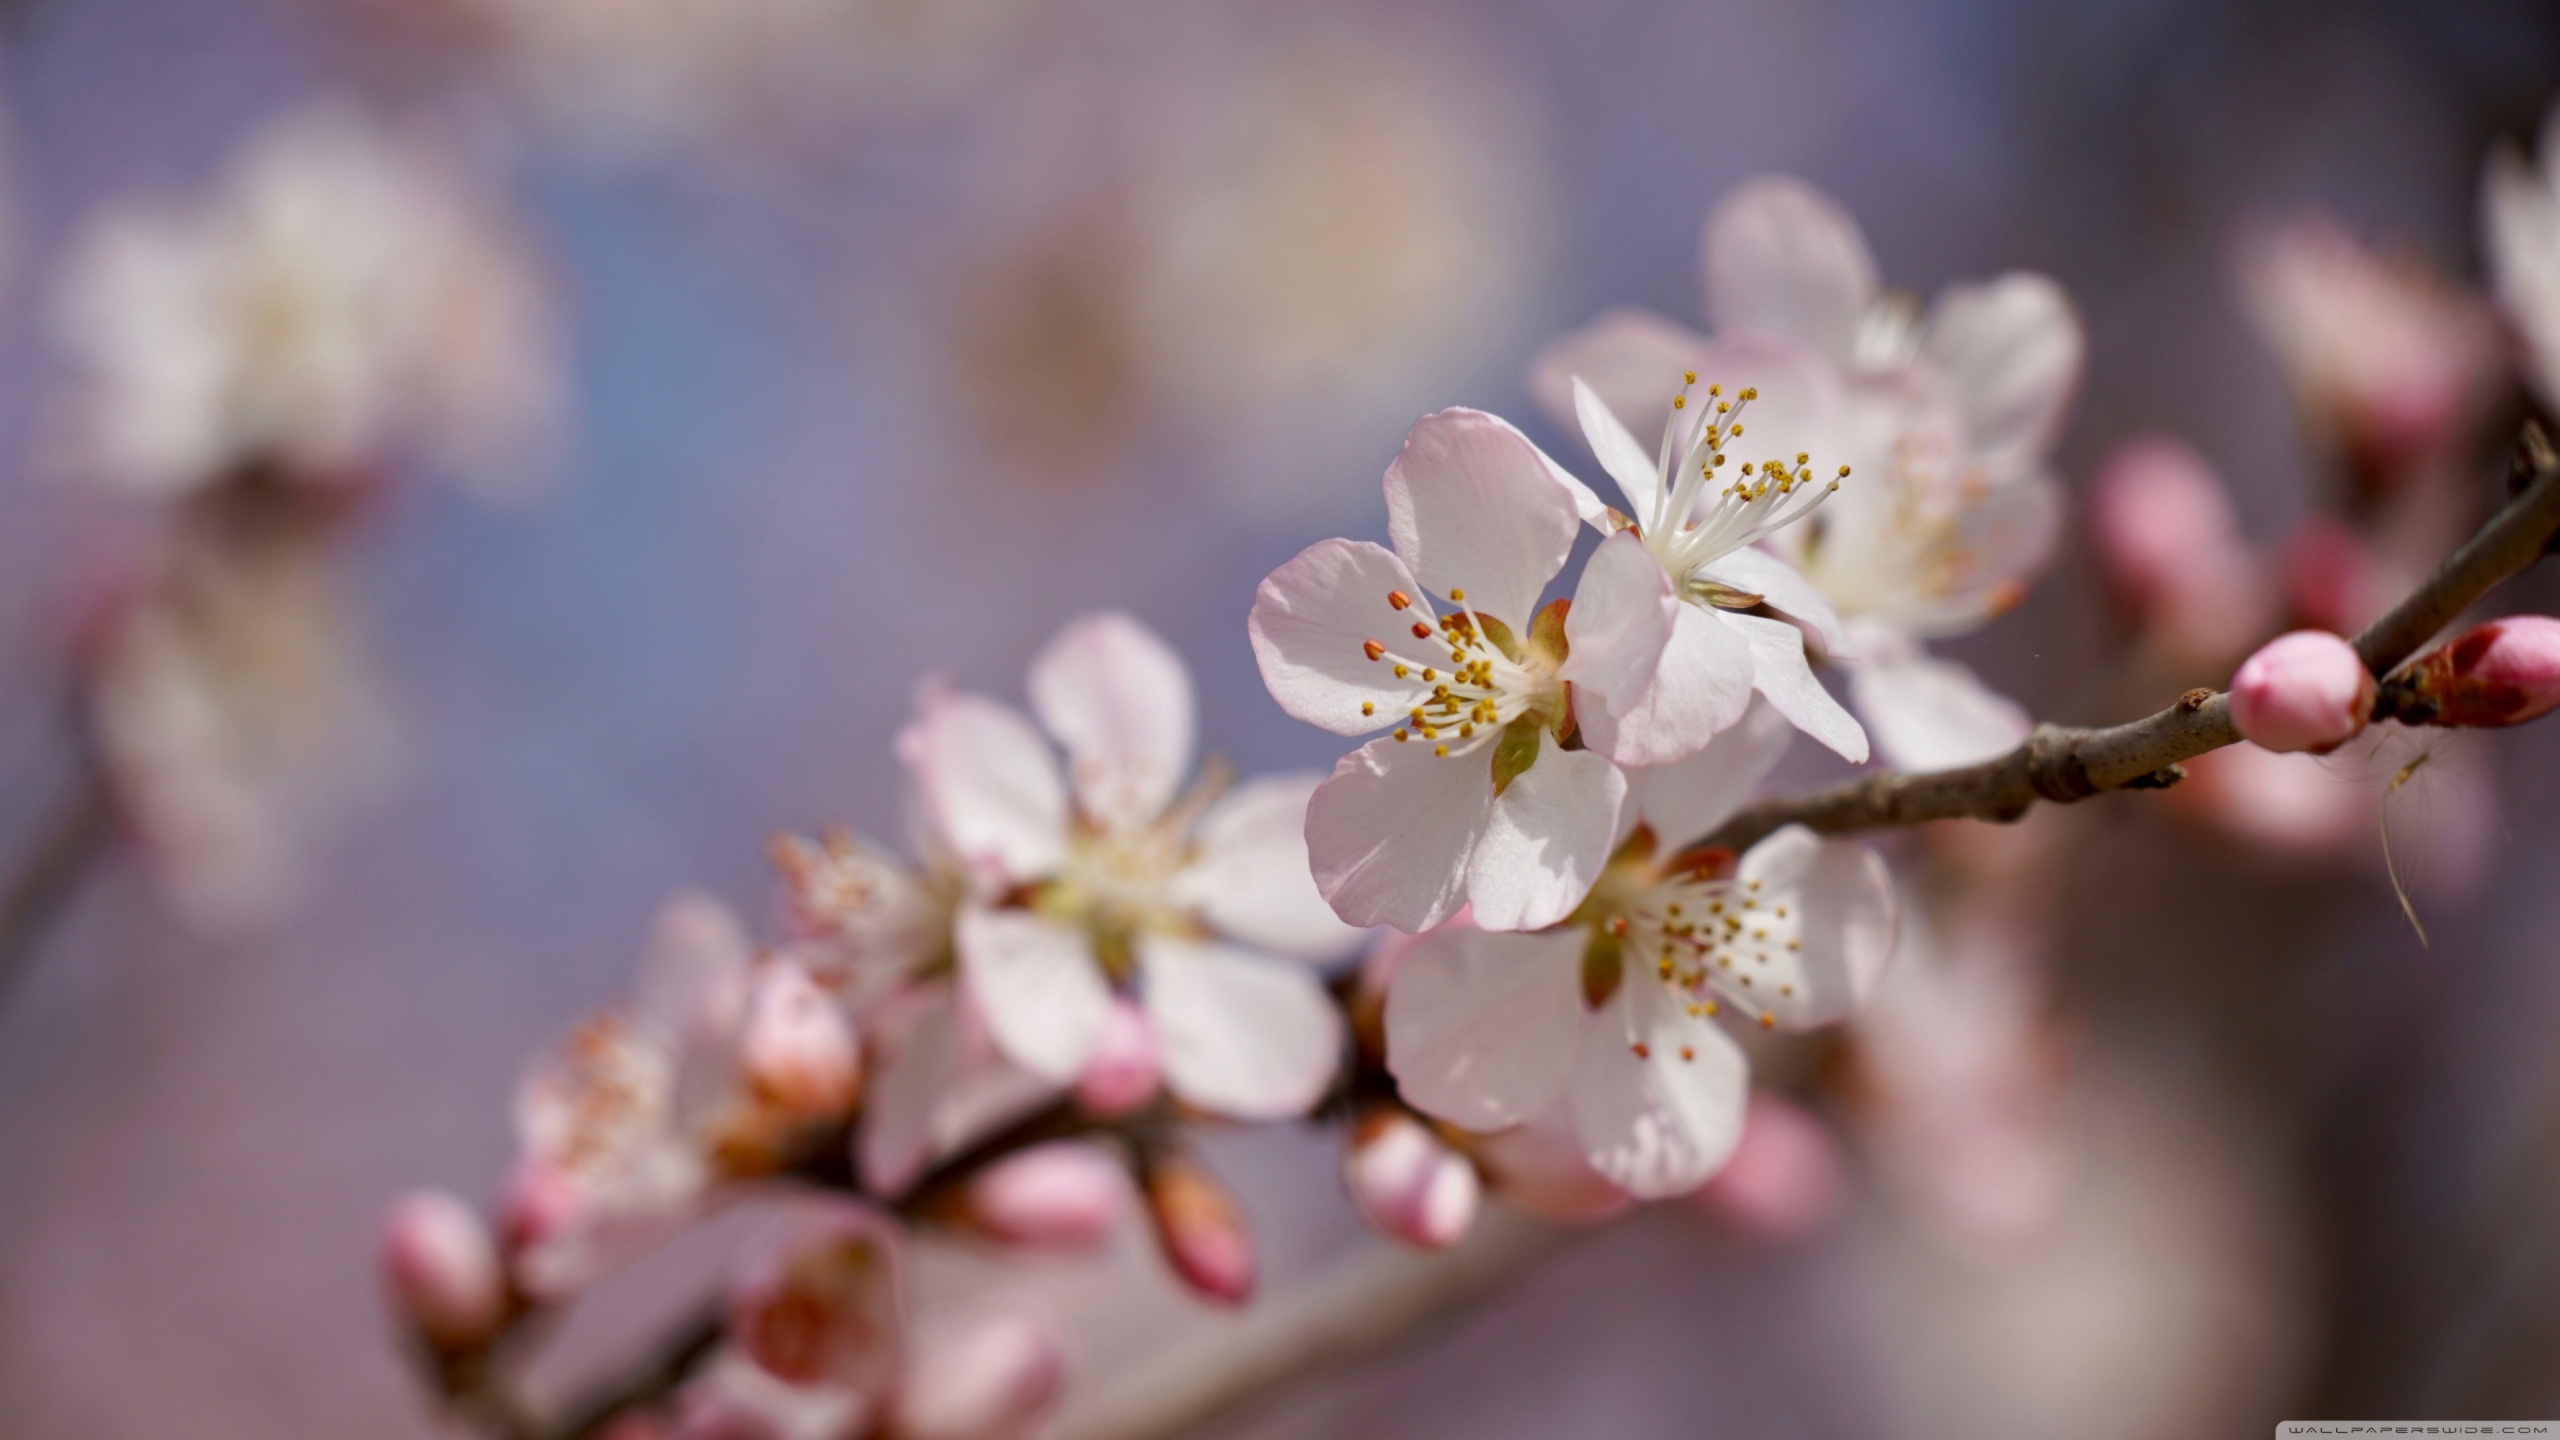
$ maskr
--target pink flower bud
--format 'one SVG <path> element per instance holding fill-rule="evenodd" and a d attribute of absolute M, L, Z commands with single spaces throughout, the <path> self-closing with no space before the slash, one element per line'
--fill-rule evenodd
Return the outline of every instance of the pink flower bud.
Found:
<path fill-rule="evenodd" d="M 1161 1248 L 1175 1271 L 1195 1292 L 1219 1304 L 1240 1305 L 1251 1296 L 1257 1277 L 1257 1260 L 1252 1237 L 1235 1199 L 1212 1174 L 1188 1158 L 1176 1156 L 1159 1161 L 1146 1173 L 1146 1196 Z"/>
<path fill-rule="evenodd" d="M 2230 714 L 2241 734 L 2265 750 L 2327 752 L 2361 732 L 2377 698 L 2374 680 L 2351 645 L 2331 633 L 2305 630 L 2288 633 L 2264 645 L 2241 665 L 2231 684 Z"/>
<path fill-rule="evenodd" d="M 1745 1238 L 1772 1243 L 1785 1243 L 1817 1232 L 1836 1214 L 1845 1192 L 1844 1163 L 1837 1138 L 1823 1122 L 1794 1101 L 1763 1092 L 1752 1096 L 1741 1138 L 1723 1168 L 1690 1198 L 1694 1208 Z"/>
<path fill-rule="evenodd" d="M 1142 1012 L 1124 997 L 1114 999 L 1098 1045 L 1076 1087 L 1076 1101 L 1087 1113 L 1103 1119 L 1131 1113 L 1153 1102 L 1161 1083 L 1158 1043 L 1153 1027 Z"/>
<path fill-rule="evenodd" d="M 1129 1209 L 1130 1185 L 1125 1169 L 1114 1157 L 1093 1145 L 1072 1141 L 1059 1141 L 1028 1148 L 987 1167 L 969 1182 L 963 1208 L 969 1221 L 992 1238 L 1009 1245 L 1060 1251 L 1092 1250 L 1108 1242 Z"/>
<path fill-rule="evenodd" d="M 2237 654 L 2258 624 L 2265 604 L 2255 561 L 2243 539 L 2221 482 L 2202 458 L 2177 441 L 2153 437 L 2121 446 L 2106 462 L 2092 488 L 2089 505 L 2092 540 L 2115 607 L 2127 625 L 2149 642 L 2182 661 L 2203 662 Z"/>
<path fill-rule="evenodd" d="M 2379 713 L 2409 723 L 2475 727 L 2507 726 L 2535 719 L 2560 706 L 2560 619 L 2526 615 L 2491 620 L 2430 651 L 2385 683 Z"/>
<path fill-rule="evenodd" d="M 770 958 L 757 965 L 740 1042 L 740 1066 L 746 1081 L 760 1098 L 798 1119 L 827 1119 L 850 1113 L 859 1092 L 859 1056 L 855 1036 L 838 1007 L 799 964 Z"/>
<path fill-rule="evenodd" d="M 908 1370 L 889 1427 L 896 1440 L 1017 1440 L 1044 1422 L 1064 1391 L 1068 1366 L 1062 1347 L 1048 1326 L 1022 1315 L 998 1313 L 977 1316 L 925 1339 Z"/>
<path fill-rule="evenodd" d="M 1480 1184 L 1472 1161 L 1445 1145 L 1429 1127 L 1401 1108 L 1379 1107 L 1361 1117 L 1344 1155 L 1345 1184 L 1362 1219 L 1383 1234 L 1424 1248 L 1443 1249 L 1463 1238 L 1470 1227 L 1480 1198 Z"/>
<path fill-rule="evenodd" d="M 506 1288 L 495 1244 L 480 1215 L 459 1199 L 443 1191 L 419 1191 L 403 1197 L 389 1210 L 381 1238 L 381 1268 L 391 1300 L 433 1346 L 447 1350 L 473 1347 L 491 1338 L 507 1312 Z"/>

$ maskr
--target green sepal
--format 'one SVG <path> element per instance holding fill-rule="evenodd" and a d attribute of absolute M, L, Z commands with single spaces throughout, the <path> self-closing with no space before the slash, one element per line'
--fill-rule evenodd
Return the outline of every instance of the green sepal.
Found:
<path fill-rule="evenodd" d="M 1540 751 L 1542 727 L 1534 715 L 1523 714 L 1506 724 L 1496 745 L 1492 763 L 1492 774 L 1495 793 L 1498 798 L 1515 779 L 1535 762 Z"/>

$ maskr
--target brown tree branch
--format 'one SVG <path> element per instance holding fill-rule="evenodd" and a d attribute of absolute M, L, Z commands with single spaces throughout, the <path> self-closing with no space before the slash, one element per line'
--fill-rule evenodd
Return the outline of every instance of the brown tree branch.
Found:
<path fill-rule="evenodd" d="M 1832 834 L 1901 827 L 1956 817 L 2014 821 L 2040 800 L 2066 804 L 2124 788 L 2162 788 L 2182 778 L 2178 763 L 2240 740 L 2229 713 L 2227 694 L 2195 689 L 2165 710 L 2126 724 L 2101 728 L 2044 725 L 2008 754 L 1964 768 L 1917 774 L 1882 772 L 1805 794 L 1772 799 L 1744 808 L 1702 843 L 1739 850 L 1790 823 Z M 2530 567 L 2560 535 L 2560 466 L 2534 433 L 2522 449 L 2533 479 L 2421 585 L 2355 639 L 2356 650 L 2376 677 L 2388 674 L 2500 582 Z"/>

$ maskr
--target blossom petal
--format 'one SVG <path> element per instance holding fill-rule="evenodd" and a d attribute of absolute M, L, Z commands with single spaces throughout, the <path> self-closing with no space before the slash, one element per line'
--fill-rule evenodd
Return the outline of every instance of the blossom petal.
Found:
<path fill-rule="evenodd" d="M 1726 613 L 1719 617 L 1741 631 L 1749 644 L 1754 659 L 1754 686 L 1795 726 L 1852 762 L 1864 763 L 1869 753 L 1867 736 L 1854 717 L 1832 697 L 1812 671 L 1805 654 L 1802 633 L 1786 622 L 1748 614 Z"/>
<path fill-rule="evenodd" d="M 1387 1064 L 1406 1100 L 1423 1111 L 1468 1129 L 1491 1131 L 1524 1121 L 1552 1104 L 1562 1090 L 1582 1023 L 1581 970 L 1586 935 L 1579 929 L 1543 934 L 1492 934 L 1461 925 L 1423 937 L 1404 955 L 1389 985 L 1385 1011 Z"/>
<path fill-rule="evenodd" d="M 1529 384 L 1535 402 L 1559 427 L 1572 428 L 1580 423 L 1575 385 L 1585 383 L 1634 436 L 1659 435 L 1671 414 L 1671 401 L 1687 371 L 1706 375 L 1709 338 L 1651 312 L 1625 308 L 1608 311 L 1588 325 L 1550 343 L 1533 361 Z"/>
<path fill-rule="evenodd" d="M 1728 553 L 1700 569 L 1704 578 L 1762 597 L 1769 609 L 1811 628 L 1820 640 L 1827 656 L 1837 659 L 1852 658 L 1848 634 L 1830 600 L 1792 564 L 1778 556 L 1752 547 Z"/>
<path fill-rule="evenodd" d="M 2032 719 L 2022 707 L 1984 686 L 1965 666 L 1933 657 L 1914 647 L 1899 655 L 1883 655 L 1863 660 L 1850 671 L 1851 699 L 1874 730 L 1877 746 L 1889 763 L 1906 770 L 1927 771 L 1954 768 L 1998 756 L 2024 740 L 2032 728 Z"/>
<path fill-rule="evenodd" d="M 2062 287 L 2043 275 L 2015 272 L 1984 283 L 1949 287 L 1934 303 L 1922 342 L 1922 353 L 1946 373 L 1964 416 L 1973 453 L 2000 481 L 2031 474 L 2059 433 L 2081 373 L 2085 343 L 2080 323 Z"/>
<path fill-rule="evenodd" d="M 1429 744 L 1381 738 L 1346 756 L 1311 796 L 1305 829 L 1315 885 L 1343 921 L 1356 926 L 1389 925 L 1416 934 L 1444 922 L 1464 901 L 1468 861 L 1493 805 L 1491 766 L 1484 752 L 1449 759 L 1435 756 Z"/>
<path fill-rule="evenodd" d="M 1208 810 L 1195 835 L 1195 860 L 1176 877 L 1177 892 L 1217 932 L 1246 944 L 1312 960 L 1328 960 L 1350 952 L 1366 933 L 1341 921 L 1316 887 L 1309 862 L 1305 834 L 1310 798 L 1321 778 L 1308 773 L 1261 778 L 1241 785 Z"/>
<path fill-rule="evenodd" d="M 1556 480 L 1552 463 L 1520 432 L 1495 416 L 1467 409 L 1448 409 L 1424 417 L 1414 425 L 1384 480 L 1393 550 L 1423 584 L 1442 596 L 1463 590 L 1466 605 L 1502 619 L 1524 632 L 1545 585 L 1562 569 L 1581 524 L 1573 495 Z"/>
<path fill-rule="evenodd" d="M 939 843 L 983 882 L 1016 883 L 1052 874 L 1064 861 L 1068 797 L 1052 754 L 1026 716 L 992 701 L 929 683 L 919 693 L 918 716 L 898 735 L 898 752 L 914 781 L 924 814 Z"/>
<path fill-rule="evenodd" d="M 1195 1108 L 1239 1119 L 1276 1120 L 1306 1113 L 1326 1093 L 1340 1061 L 1343 1033 L 1340 1015 L 1314 974 L 1302 966 L 1229 947 L 1151 935 L 1139 941 L 1138 958 L 1144 981 L 1143 1004 L 1158 1034 L 1166 1082 L 1176 1097 Z"/>
<path fill-rule="evenodd" d="M 957 994 L 945 990 L 917 1001 L 886 1052 L 862 1100 L 858 1140 L 858 1157 L 863 1180 L 874 1192 L 888 1197 L 902 1193 L 932 1159 L 936 1146 L 937 1108 L 943 1096 L 956 1086 L 962 1069 L 962 1037 Z"/>
<path fill-rule="evenodd" d="M 1747 887 L 1743 926 L 1726 941 L 1737 967 L 1710 970 L 1711 981 L 1738 1006 L 1778 1026 L 1794 1029 L 1837 1022 L 1872 994 L 1893 951 L 1896 934 L 1895 900 L 1890 877 L 1881 857 L 1864 845 L 1823 839 L 1801 825 L 1789 825 L 1755 844 L 1739 861 L 1736 879 Z M 1750 985 L 1734 983 L 1748 974 Z"/>
<path fill-rule="evenodd" d="M 1926 568 L 1952 576 L 1931 593 L 1910 597 L 1893 616 L 1898 623 L 1923 636 L 1947 636 L 1968 632 L 2014 605 L 2024 594 L 2028 580 L 2046 565 L 2061 537 L 2066 501 L 2061 486 L 2042 474 L 1991 490 L 1970 500 L 1956 518 L 1954 528 Z"/>
<path fill-rule="evenodd" d="M 1347 736 L 1371 733 L 1407 711 L 1417 687 L 1394 677 L 1390 661 L 1370 659 L 1369 642 L 1395 643 L 1414 621 L 1414 611 L 1397 609 L 1388 601 L 1390 593 L 1416 594 L 1423 588 L 1399 558 L 1375 543 L 1333 539 L 1313 545 L 1269 575 L 1259 586 L 1247 628 L 1266 686 L 1283 710 L 1295 718 Z"/>
<path fill-rule="evenodd" d="M 1746 802 L 1784 754 L 1796 731 L 1766 699 L 1754 702 L 1739 723 L 1719 735 L 1696 755 L 1674 764 L 1628 769 L 1629 796 L 1621 815 L 1621 831 L 1630 831 L 1640 821 L 1650 826 L 1664 847 L 1682 845 L 1710 834 Z"/>
<path fill-rule="evenodd" d="M 1533 930 L 1564 920 L 1588 894 L 1614 846 L 1619 812 L 1628 784 L 1612 762 L 1590 750 L 1566 751 L 1542 731 L 1538 758 L 1496 798 L 1468 863 L 1467 894 L 1476 925 L 1488 930 Z"/>
<path fill-rule="evenodd" d="M 1099 1042 L 1110 1005 L 1110 991 L 1086 936 L 1024 910 L 963 909 L 956 922 L 955 939 L 963 985 L 1000 1049 L 1017 1065 L 1046 1081 L 1063 1085 L 1075 1080 Z"/>
<path fill-rule="evenodd" d="M 1839 365 L 1852 363 L 1860 323 L 1879 289 L 1876 265 L 1854 220 L 1835 201 L 1800 180 L 1780 175 L 1747 180 L 1730 191 L 1707 220 L 1701 247 L 1708 315 L 1716 331 L 1763 331 L 1799 339 Z"/>
<path fill-rule="evenodd" d="M 1573 1129 L 1594 1169 L 1641 1200 L 1685 1194 L 1712 1177 L 1739 1140 L 1748 1093 L 1748 1064 L 1739 1046 L 1712 1022 L 1686 1014 L 1680 999 L 1644 974 L 1630 974 L 1601 1009 L 1586 1018 L 1566 1094 Z"/>
<path fill-rule="evenodd" d="M 1663 495 L 1657 461 L 1585 381 L 1576 376 L 1572 381 L 1577 422 L 1586 441 L 1602 469 L 1611 476 L 1628 502 L 1628 513 L 1642 524 L 1654 524 Z"/>
<path fill-rule="evenodd" d="M 1589 748 L 1627 765 L 1667 764 L 1694 753 L 1720 730 L 1736 722 L 1750 703 L 1753 663 L 1747 642 L 1715 614 L 1675 599 L 1666 576 L 1635 535 L 1626 532 L 1603 543 L 1588 563 L 1565 623 L 1570 655 L 1559 674 L 1574 685 L 1576 718 Z"/>
<path fill-rule="evenodd" d="M 634 989 L 632 1011 L 636 1023 L 672 1043 L 731 1030 L 742 1020 L 747 998 L 747 976 L 755 948 L 745 926 L 732 908 L 705 893 L 687 890 L 670 896 L 656 914 Z"/>
<path fill-rule="evenodd" d="M 1027 686 L 1034 712 L 1067 752 L 1070 783 L 1085 814 L 1109 827 L 1126 829 L 1152 822 L 1169 805 L 1191 763 L 1196 710 L 1191 679 L 1179 656 L 1156 635 L 1123 613 L 1107 612 L 1072 620 L 1032 664 Z"/>

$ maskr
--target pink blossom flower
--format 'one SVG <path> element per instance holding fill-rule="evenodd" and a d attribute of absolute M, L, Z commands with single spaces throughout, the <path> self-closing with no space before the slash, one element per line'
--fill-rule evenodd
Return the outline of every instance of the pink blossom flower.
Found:
<path fill-rule="evenodd" d="M 976 887 L 955 925 L 961 987 L 1006 1058 L 1053 1085 L 1073 1085 L 1096 1060 L 1111 1019 L 1114 987 L 1132 987 L 1155 1034 L 1165 1082 L 1178 1100 L 1214 1114 L 1267 1119 L 1302 1113 L 1322 1095 L 1339 1061 L 1341 1021 L 1308 963 L 1346 952 L 1359 936 L 1330 913 L 1309 878 L 1303 835 L 1312 780 L 1293 776 L 1251 782 L 1221 797 L 1206 787 L 1178 793 L 1192 753 L 1194 715 L 1190 681 L 1177 656 L 1132 619 L 1111 613 L 1071 622 L 1034 663 L 1029 689 L 1035 710 L 1069 756 L 1065 776 L 1027 717 L 986 699 L 928 686 L 899 744 L 937 841 Z"/>
<path fill-rule="evenodd" d="M 2326 753 L 2358 735 L 2369 721 L 2377 685 L 2353 647 L 2338 636 L 2308 629 L 2279 636 L 2252 654 L 2233 676 L 2230 694 L 2231 717 L 2243 736 L 2267 751 Z"/>
<path fill-rule="evenodd" d="M 1560 420 L 1576 416 L 1575 377 L 1639 434 L 1661 418 L 1673 392 L 1665 378 L 1685 371 L 1763 391 L 1748 443 L 1783 458 L 1803 453 L 1851 465 L 1851 478 L 1817 516 L 1768 537 L 1845 619 L 1845 637 L 1819 636 L 1851 670 L 1851 700 L 1880 752 L 1903 768 L 1936 769 L 1994 755 L 2025 736 L 2029 717 L 1956 665 L 1929 658 L 1917 642 L 1971 630 L 2013 604 L 2049 555 L 2060 528 L 2061 494 L 2044 470 L 2080 373 L 2081 328 L 2057 285 L 2023 272 L 1946 290 L 1924 317 L 1911 299 L 1882 291 L 1875 263 L 1854 222 L 1834 201 L 1796 180 L 1771 176 L 1737 186 L 1707 219 L 1701 251 L 1712 340 L 1656 316 L 1617 310 L 1549 347 L 1532 372 L 1540 402 Z"/>
<path fill-rule="evenodd" d="M 1388 1062 L 1408 1103 L 1468 1130 L 1494 1131 L 1530 1120 L 1559 1104 L 1592 1169 L 1635 1196 L 1652 1200 L 1692 1190 L 1721 1166 L 1739 1136 L 1749 1081 L 1744 1052 L 1717 1022 L 1726 1009 L 1764 1028 L 1802 1028 L 1838 1021 L 1871 989 L 1892 949 L 1895 919 L 1890 880 L 1873 852 L 1786 826 L 1733 861 L 1720 851 L 1656 856 L 1653 836 L 1709 832 L 1749 791 L 1732 777 L 1765 771 L 1787 730 L 1767 723 L 1738 729 L 1685 763 L 1631 775 L 1639 821 L 1571 925 L 1547 933 L 1508 935 L 1451 929 L 1425 940 L 1401 961 L 1391 986 L 1386 1015 Z"/>
<path fill-rule="evenodd" d="M 2270 600 L 2219 477 L 2199 455 L 2175 439 L 2148 437 L 2121 444 L 2105 461 L 2091 487 L 2088 511 L 2089 530 L 2114 606 L 2132 631 L 2172 662 L 2191 665 L 2225 664 L 2262 631 Z"/>
<path fill-rule="evenodd" d="M 1603 754 L 1563 746 L 1575 718 L 1568 686 L 1604 683 L 1598 665 L 1628 688 L 1658 660 L 1676 607 L 1595 603 L 1617 632 L 1603 645 L 1574 613 L 1537 609 L 1540 595 L 1566 562 L 1579 524 L 1572 483 L 1515 428 L 1481 411 L 1446 410 L 1417 421 L 1384 480 L 1393 550 L 1364 542 L 1323 540 L 1274 572 L 1258 589 L 1249 629 L 1266 686 L 1290 715 L 1348 736 L 1394 728 L 1346 757 L 1314 795 L 1306 820 L 1308 851 L 1319 890 L 1344 920 L 1421 932 L 1470 902 L 1480 926 L 1528 929 L 1562 919 L 1587 891 L 1610 847 L 1625 786 Z M 1749 697 L 1748 648 L 1734 646 L 1718 702 L 1737 716 Z M 1435 593 L 1456 608 L 1436 614 Z"/>

